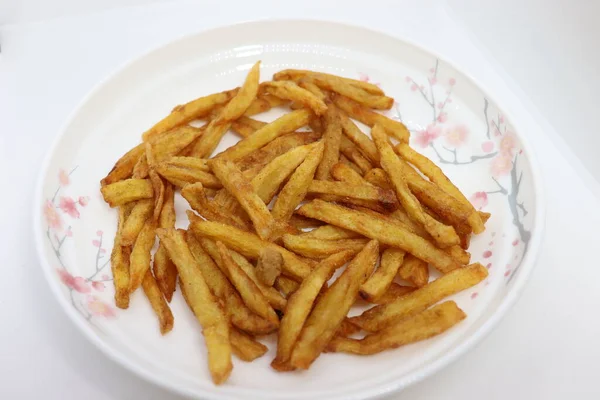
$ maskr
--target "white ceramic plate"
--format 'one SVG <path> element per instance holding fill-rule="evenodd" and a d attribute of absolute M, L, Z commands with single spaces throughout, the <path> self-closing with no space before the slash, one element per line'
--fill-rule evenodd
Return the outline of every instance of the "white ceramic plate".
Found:
<path fill-rule="evenodd" d="M 248 23 L 209 31 L 178 40 L 128 64 L 97 87 L 74 112 L 52 148 L 41 173 L 36 197 L 34 231 L 41 265 L 61 305 L 84 334 L 105 353 L 139 375 L 178 392 L 204 399 L 359 399 L 375 397 L 398 390 L 429 375 L 456 359 L 485 335 L 515 301 L 532 269 L 541 238 L 543 209 L 538 173 L 522 132 L 511 125 L 510 119 L 479 86 L 452 66 L 414 45 L 365 29 L 324 22 L 290 21 L 269 21 Z M 98 183 L 121 154 L 139 142 L 141 133 L 179 104 L 197 97 L 239 85 L 253 62 L 262 59 L 262 80 L 268 79 L 275 71 L 286 68 L 304 68 L 330 72 L 377 83 L 398 102 L 388 115 L 401 120 L 412 130 L 412 145 L 439 163 L 476 206 L 493 214 L 484 233 L 473 238 L 470 249 L 473 259 L 489 267 L 489 278 L 475 287 L 452 297 L 469 316 L 465 321 L 436 338 L 369 357 L 324 353 L 307 372 L 275 373 L 268 365 L 274 354 L 274 341 L 269 339 L 270 353 L 253 363 L 236 362 L 229 382 L 219 388 L 212 385 L 205 362 L 206 352 L 198 324 L 177 291 L 171 306 L 176 319 L 173 332 L 161 338 L 155 317 L 141 291 L 134 294 L 128 311 L 114 308 L 110 266 L 108 262 L 116 226 L 116 213 L 101 200 Z M 186 227 L 185 202 L 178 202 L 179 224 Z M 229 147 L 237 138 L 230 133 L 219 147 Z M 276 115 L 272 112 L 262 118 L 269 121 Z"/>

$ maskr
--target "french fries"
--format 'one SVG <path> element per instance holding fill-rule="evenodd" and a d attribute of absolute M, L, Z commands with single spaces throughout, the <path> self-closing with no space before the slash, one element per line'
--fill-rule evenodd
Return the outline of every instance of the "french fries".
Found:
<path fill-rule="evenodd" d="M 409 131 L 403 123 L 380 114 L 377 110 L 389 109 L 395 102 L 375 84 L 316 71 L 288 69 L 275 74 L 272 81 L 260 82 L 260 60 L 253 65 L 240 88 L 204 96 L 176 108 L 142 135 L 142 143 L 123 155 L 100 183 L 101 194 L 110 207 L 118 208 L 118 224 L 110 259 L 117 307 L 128 309 L 131 293 L 141 286 L 159 322 L 157 328 L 163 335 L 173 329 L 175 317 L 170 308 L 179 276 L 179 291 L 200 324 L 208 353 L 208 367 L 214 384 L 224 383 L 232 372 L 232 354 L 248 363 L 264 355 L 269 349 L 255 338 L 277 331 L 277 353 L 270 366 L 278 372 L 309 368 L 322 352 L 343 352 L 359 355 L 369 355 L 439 335 L 464 319 L 466 314 L 452 301 L 438 302 L 487 278 L 487 269 L 472 261 L 468 248 L 471 236 L 483 231 L 490 214 L 476 211 L 454 183 L 433 162 L 409 147 Z M 187 212 L 188 230 L 176 230 L 176 188 L 191 207 Z M 230 128 L 242 139 L 216 156 L 212 154 Z M 269 123 L 252 117 L 279 106 L 290 107 Z M 376 305 L 356 317 L 348 314 L 355 303 L 361 308 L 366 302 Z M 436 280 L 429 277 L 429 264 L 442 273 Z M 360 129 L 355 120 L 371 126 L 371 137 Z M 368 334 L 362 339 L 353 339 L 361 330 Z M 153 255 L 152 250 L 158 235 L 158 246 Z M 400 142 L 391 146 L 390 137 Z"/>

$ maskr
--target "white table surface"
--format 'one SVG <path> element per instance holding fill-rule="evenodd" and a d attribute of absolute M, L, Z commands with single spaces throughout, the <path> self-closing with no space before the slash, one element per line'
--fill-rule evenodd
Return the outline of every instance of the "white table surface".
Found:
<path fill-rule="evenodd" d="M 323 1 L 304 1 L 295 11 L 271 1 L 257 1 L 235 7 L 181 1 L 118 9 L 37 23 L 10 26 L 0 30 L 0 169 L 3 186 L 0 198 L 2 273 L 0 283 L 0 398 L 13 399 L 175 399 L 179 397 L 146 382 L 104 357 L 72 325 L 47 287 L 33 248 L 31 212 L 34 182 L 45 152 L 71 110 L 98 81 L 130 58 L 185 34 L 238 21 L 270 17 L 291 17 L 328 19 L 368 26 L 416 41 L 458 64 L 491 91 L 502 105 L 515 115 L 516 125 L 530 137 L 544 174 L 547 208 L 546 234 L 539 261 L 519 302 L 481 344 L 449 368 L 389 399 L 530 399 L 599 398 L 598 372 L 600 321 L 598 315 L 600 303 L 600 267 L 595 251 L 600 243 L 597 228 L 600 224 L 600 193 L 597 183 L 578 167 L 569 166 L 570 154 L 550 124 L 540 118 L 535 106 L 521 96 L 509 77 L 497 69 L 438 1 L 394 1 L 394 7 L 378 0 L 334 7 Z"/>

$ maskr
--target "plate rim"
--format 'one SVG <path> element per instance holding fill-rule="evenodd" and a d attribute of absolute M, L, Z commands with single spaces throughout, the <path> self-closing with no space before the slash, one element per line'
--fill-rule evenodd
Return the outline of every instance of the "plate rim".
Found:
<path fill-rule="evenodd" d="M 53 155 L 68 129 L 82 108 L 111 80 L 136 62 L 167 47 L 195 36 L 214 33 L 243 26 L 265 23 L 282 23 L 334 25 L 339 29 L 361 30 L 368 34 L 385 36 L 435 57 L 461 74 L 484 94 L 508 119 L 514 127 L 522 147 L 526 152 L 531 173 L 535 204 L 535 208 L 530 247 L 520 265 L 520 271 L 513 284 L 490 317 L 469 337 L 434 360 L 419 366 L 400 380 L 384 383 L 361 391 L 344 398 L 349 400 L 374 399 L 400 391 L 437 373 L 442 369 L 453 363 L 489 335 L 520 297 L 531 274 L 536 265 L 545 230 L 546 201 L 541 169 L 528 136 L 515 121 L 514 114 L 502 107 L 490 93 L 487 86 L 483 84 L 464 69 L 432 49 L 413 40 L 379 29 L 358 24 L 315 18 L 275 18 L 251 19 L 201 30 L 185 34 L 151 48 L 129 59 L 115 68 L 89 90 L 75 106 L 59 129 L 44 157 L 36 182 L 33 200 L 33 231 L 37 256 L 45 277 L 55 297 L 68 317 L 86 338 L 109 359 L 119 364 L 138 376 L 171 392 L 195 398 L 200 395 L 209 400 L 220 400 L 232 397 L 226 394 L 209 393 L 201 389 L 202 393 L 175 385 L 167 378 L 163 378 L 131 360 L 121 352 L 116 351 L 99 336 L 81 317 L 63 295 L 59 283 L 51 274 L 52 268 L 44 253 L 43 234 L 41 226 L 42 214 L 43 187 Z"/>

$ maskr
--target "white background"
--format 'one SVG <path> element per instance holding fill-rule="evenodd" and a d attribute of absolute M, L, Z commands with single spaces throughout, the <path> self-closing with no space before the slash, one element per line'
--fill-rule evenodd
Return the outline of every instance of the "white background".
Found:
<path fill-rule="evenodd" d="M 0 286 L 0 397 L 5 398 L 169 399 L 179 399 L 166 391 L 146 383 L 103 356 L 70 323 L 47 288 L 32 248 L 31 216 L 33 186 L 43 155 L 69 113 L 97 82 L 127 60 L 184 34 L 243 20 L 272 17 L 294 17 L 328 19 L 373 27 L 420 43 L 455 62 L 490 89 L 504 106 L 515 114 L 517 125 L 531 138 L 544 173 L 548 208 L 546 236 L 537 267 L 520 301 L 489 337 L 462 359 L 435 376 L 392 399 L 491 399 L 562 398 L 599 399 L 597 360 L 600 356 L 598 308 L 600 304 L 600 269 L 595 251 L 599 243 L 597 228 L 600 222 L 599 184 L 600 162 L 594 152 L 599 143 L 594 121 L 600 84 L 593 72 L 600 70 L 599 52 L 592 30 L 599 2 L 574 1 L 565 11 L 561 7 L 567 2 L 532 0 L 528 1 L 478 2 L 474 0 L 373 1 L 334 6 L 325 1 L 304 1 L 302 7 L 289 8 L 272 1 L 256 1 L 235 5 L 224 1 L 201 4 L 192 1 L 108 0 L 87 2 L 71 0 L 0 2 L 0 177 L 3 185 L 0 215 L 3 225 L 0 242 L 3 258 Z"/>

